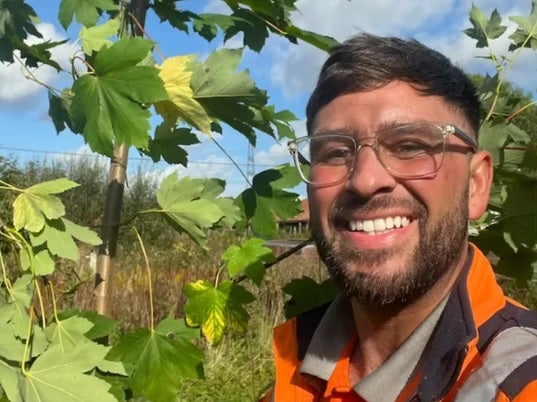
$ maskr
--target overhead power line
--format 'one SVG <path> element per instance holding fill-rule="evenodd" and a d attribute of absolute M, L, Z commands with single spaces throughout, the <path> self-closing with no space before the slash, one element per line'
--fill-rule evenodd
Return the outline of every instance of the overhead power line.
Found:
<path fill-rule="evenodd" d="M 102 155 L 89 153 L 82 153 L 58 151 L 52 151 L 36 149 L 25 148 L 9 147 L 0 146 L 0 150 L 10 151 L 14 152 L 23 153 L 32 153 L 52 155 L 77 157 L 106 158 Z M 190 165 L 195 164 L 193 165 L 200 164 L 198 165 L 207 164 L 227 166 L 232 166 L 236 165 L 230 162 L 204 161 L 193 161 L 189 160 L 188 163 Z M 144 161 L 150 162 L 153 164 L 161 164 L 159 163 L 167 164 L 166 161 L 153 162 L 149 157 L 129 157 L 128 160 L 131 161 Z M 239 163 L 235 164 L 243 167 L 248 167 L 248 163 Z M 274 165 L 265 164 L 257 165 L 259 166 L 268 167 L 266 168 L 274 167 Z"/>

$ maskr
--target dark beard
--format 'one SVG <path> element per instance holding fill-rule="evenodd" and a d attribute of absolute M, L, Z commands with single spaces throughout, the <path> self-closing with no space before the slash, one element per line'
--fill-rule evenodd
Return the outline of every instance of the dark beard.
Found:
<path fill-rule="evenodd" d="M 360 304 L 378 307 L 403 307 L 415 301 L 424 294 L 448 272 L 455 266 L 462 253 L 464 244 L 467 238 L 468 222 L 468 188 L 466 188 L 456 206 L 445 214 L 435 226 L 427 227 L 428 215 L 424 206 L 415 202 L 412 207 L 419 218 L 419 243 L 404 267 L 400 267 L 389 277 L 381 274 L 366 272 L 350 272 L 348 261 L 360 261 L 361 265 L 374 267 L 382 264 L 395 255 L 404 255 L 405 251 L 404 246 L 388 250 L 358 250 L 337 234 L 326 240 L 314 222 L 312 226 L 312 232 L 320 255 L 327 267 L 330 274 L 346 296 L 356 299 Z M 375 202 L 375 208 L 387 206 L 391 201 Z"/>

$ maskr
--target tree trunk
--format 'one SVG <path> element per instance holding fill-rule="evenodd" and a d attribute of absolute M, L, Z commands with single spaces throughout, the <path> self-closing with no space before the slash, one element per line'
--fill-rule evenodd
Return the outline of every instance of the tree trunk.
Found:
<path fill-rule="evenodd" d="M 108 185 L 103 213 L 103 217 L 100 235 L 103 242 L 99 249 L 97 261 L 96 274 L 94 292 L 95 309 L 99 314 L 110 316 L 111 310 L 110 302 L 111 286 L 111 281 L 113 274 L 113 265 L 116 255 L 124 192 L 128 162 L 129 145 L 123 144 L 115 147 L 114 154 L 110 167 L 108 179 Z M 132 0 L 129 5 L 130 9 L 129 17 L 134 21 L 132 25 L 132 36 L 142 36 L 147 11 L 149 4 L 149 0 Z"/>

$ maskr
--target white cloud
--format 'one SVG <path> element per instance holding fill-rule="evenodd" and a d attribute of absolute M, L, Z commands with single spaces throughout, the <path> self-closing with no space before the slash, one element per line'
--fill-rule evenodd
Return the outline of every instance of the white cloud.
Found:
<path fill-rule="evenodd" d="M 36 95 L 40 92 L 44 92 L 44 87 L 33 80 L 26 78 L 31 76 L 46 85 L 53 85 L 59 77 L 58 72 L 52 67 L 44 65 L 37 68 L 31 68 L 27 71 L 17 61 L 9 65 L 5 64 L 0 64 L 0 80 L 3 84 L 0 87 L 0 103 L 4 103 L 14 105 L 20 105 L 29 102 L 33 102 Z M 77 45 L 67 43 L 51 49 L 52 58 L 59 63 L 62 68 L 70 70 L 70 58 L 75 54 L 78 49 Z M 41 23 L 36 26 L 44 38 L 29 37 L 26 42 L 31 45 L 49 40 L 54 42 L 66 39 L 52 24 L 46 23 Z"/>
<path fill-rule="evenodd" d="M 274 144 L 267 150 L 262 150 L 256 153 L 254 158 L 256 166 L 263 166 L 263 169 L 259 170 L 265 170 L 266 168 L 273 167 L 286 163 L 290 162 L 289 152 L 288 152 L 286 144 Z"/>
<path fill-rule="evenodd" d="M 373 2 L 338 0 L 315 1 L 311 0 L 299 0 L 296 4 L 300 11 L 294 13 L 292 18 L 297 26 L 319 33 L 329 35 L 341 41 L 362 31 L 383 35 L 391 35 L 405 37 L 414 37 L 429 46 L 442 52 L 464 68 L 472 72 L 482 72 L 488 62 L 474 58 L 484 52 L 475 49 L 475 41 L 462 34 L 463 30 L 470 27 L 469 14 L 472 4 L 472 0 L 448 0 L 437 2 L 418 2 L 414 0 L 380 0 Z M 283 40 L 277 39 L 269 41 L 268 49 L 274 60 L 271 76 L 274 84 L 280 87 L 288 99 L 311 93 L 321 66 L 327 55 L 304 43 L 294 46 Z M 530 0 L 514 0 L 508 3 L 500 0 L 473 0 L 476 5 L 488 16 L 496 7 L 504 18 L 504 24 L 513 25 L 505 16 L 511 15 L 527 15 L 531 6 Z M 515 66 L 509 79 L 520 85 L 534 89 L 537 82 L 534 56 L 523 55 Z M 506 38 L 496 42 L 500 49 L 506 49 Z M 527 77 L 532 77 L 530 82 Z"/>

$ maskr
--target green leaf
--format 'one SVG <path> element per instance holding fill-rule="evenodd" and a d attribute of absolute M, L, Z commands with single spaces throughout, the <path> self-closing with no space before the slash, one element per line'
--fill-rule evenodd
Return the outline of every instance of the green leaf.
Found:
<path fill-rule="evenodd" d="M 226 41 L 238 34 L 243 32 L 243 44 L 258 53 L 264 46 L 269 34 L 266 23 L 256 13 L 244 8 L 239 8 L 231 16 L 232 23 L 229 27 L 225 28 L 224 40 Z"/>
<path fill-rule="evenodd" d="M 117 400 L 108 392 L 110 385 L 105 381 L 84 373 L 93 369 L 103 360 L 109 348 L 90 342 L 86 342 L 77 345 L 67 352 L 63 352 L 60 345 L 53 345 L 37 358 L 31 367 L 27 371 L 20 384 L 23 400 L 27 402 L 60 401 L 69 401 L 92 402 L 96 401 L 113 402 Z"/>
<path fill-rule="evenodd" d="M 96 233 L 90 229 L 86 227 L 78 225 L 65 218 L 60 218 L 65 227 L 66 232 L 70 234 L 71 236 L 84 243 L 94 246 L 101 245 L 102 241 Z"/>
<path fill-rule="evenodd" d="M 2 335 L 0 338 L 0 357 L 7 360 L 19 362 L 19 361 L 23 361 L 23 358 L 25 346 L 15 335 L 13 331 L 13 325 L 5 323 L 0 323 L 0 330 Z"/>
<path fill-rule="evenodd" d="M 92 245 L 100 245 L 101 241 L 97 234 L 87 228 L 77 225 L 67 219 L 61 218 L 53 220 L 47 220 L 41 232 L 31 235 L 31 242 L 33 246 L 41 245 L 46 243 L 48 250 L 51 254 L 77 262 L 79 256 L 78 247 L 74 240 L 74 238 Z"/>
<path fill-rule="evenodd" d="M 242 49 L 223 49 L 213 52 L 203 64 L 199 63 L 191 65 L 194 69 L 191 82 L 191 86 L 194 92 L 194 97 L 207 111 L 209 115 L 226 123 L 247 137 L 254 146 L 256 137 L 254 128 L 260 129 L 272 135 L 270 127 L 261 117 L 260 113 L 256 113 L 255 109 L 264 106 L 266 102 L 266 94 L 257 88 L 246 71 L 236 71 L 242 56 Z"/>
<path fill-rule="evenodd" d="M 321 305 L 333 299 L 337 293 L 338 289 L 334 282 L 330 278 L 320 283 L 318 283 L 310 277 L 304 277 L 300 279 L 294 279 L 283 287 L 282 290 L 286 293 L 291 296 L 291 300 L 287 301 L 284 307 L 286 318 L 290 318 L 317 306 Z"/>
<path fill-rule="evenodd" d="M 470 37 L 477 40 L 476 47 L 480 48 L 488 46 L 489 40 L 498 38 L 506 31 L 507 27 L 500 24 L 502 20 L 500 15 L 496 9 L 494 9 L 489 20 L 487 18 L 484 13 L 473 4 L 470 14 L 470 21 L 474 27 L 463 31 Z"/>
<path fill-rule="evenodd" d="M 504 275 L 515 278 L 519 285 L 524 285 L 529 281 L 534 279 L 534 273 L 537 269 L 537 251 L 525 247 L 521 247 L 516 253 L 510 256 L 501 258 L 497 265 L 497 272 Z"/>
<path fill-rule="evenodd" d="M 90 330 L 84 333 L 85 337 L 92 340 L 103 338 L 111 335 L 116 331 L 117 325 L 117 321 L 111 318 L 99 314 L 93 310 L 84 310 L 73 309 L 69 310 L 64 310 L 59 312 L 58 316 L 62 321 L 70 317 L 80 317 L 85 319 L 93 324 Z"/>
<path fill-rule="evenodd" d="M 94 73 L 85 75 L 76 80 L 73 86 L 74 95 L 71 107 L 71 114 L 77 130 L 81 132 L 93 151 L 111 156 L 114 145 L 125 144 L 143 148 L 147 147 L 149 137 L 148 133 L 150 112 L 147 105 L 168 98 L 163 83 L 158 74 L 158 68 L 136 65 L 145 58 L 152 47 L 152 43 L 140 38 L 123 38 L 108 48 L 102 48 L 95 58 Z"/>
<path fill-rule="evenodd" d="M 203 13 L 193 18 L 193 29 L 201 36 L 208 41 L 210 41 L 216 37 L 218 33 L 218 27 L 220 27 L 223 31 L 233 25 L 233 21 L 232 17 L 227 15 L 207 13 Z"/>
<path fill-rule="evenodd" d="M 194 325 L 201 325 L 203 334 L 211 344 L 217 344 L 221 341 L 226 330 L 231 329 L 245 330 L 249 319 L 249 316 L 243 305 L 254 301 L 255 297 L 243 287 L 230 281 L 221 282 L 215 289 L 208 281 L 200 280 L 186 285 L 182 290 L 189 300 L 186 303 L 184 309 L 187 319 L 187 323 Z"/>
<path fill-rule="evenodd" d="M 246 241 L 240 247 L 235 245 L 230 246 L 221 257 L 227 261 L 227 268 L 231 277 L 235 276 L 243 272 L 258 285 L 261 283 L 265 272 L 264 263 L 275 262 L 275 257 L 271 249 L 265 246 L 262 239 L 253 238 Z"/>
<path fill-rule="evenodd" d="M 507 140 L 508 135 L 508 131 L 505 123 L 493 125 L 488 122 L 482 124 L 479 135 L 479 144 L 480 148 L 488 151 L 492 154 L 494 163 L 496 164 L 500 163 L 501 159 L 502 149 L 505 144 Z"/>
<path fill-rule="evenodd" d="M 289 25 L 286 30 L 288 34 L 293 36 L 320 49 L 328 52 L 331 49 L 339 43 L 338 41 L 331 37 L 323 35 L 317 34 L 317 33 L 299 28 L 293 25 Z"/>
<path fill-rule="evenodd" d="M 182 145 L 188 145 L 197 144 L 200 142 L 197 136 L 188 128 L 175 128 L 166 123 L 163 123 L 156 127 L 154 138 L 149 140 L 148 150 L 142 150 L 143 153 L 151 157 L 154 162 L 158 162 L 162 159 L 171 164 L 180 164 L 186 167 L 188 163 L 188 153 L 183 149 Z"/>
<path fill-rule="evenodd" d="M 59 72 L 61 71 L 61 66 L 55 61 L 51 59 L 51 54 L 50 50 L 67 42 L 67 40 L 59 41 L 58 42 L 46 41 L 37 44 L 29 45 L 23 42 L 16 42 L 15 45 L 18 49 L 20 53 L 20 58 L 23 59 L 26 66 L 34 68 L 38 68 L 42 64 L 48 65 L 54 68 Z"/>
<path fill-rule="evenodd" d="M 48 95 L 49 101 L 49 115 L 51 118 L 55 127 L 57 133 L 62 132 L 65 128 L 69 128 L 73 131 L 75 131 L 73 125 L 69 111 L 71 103 L 72 98 L 72 94 L 67 91 L 63 91 L 61 97 L 56 96 L 53 92 L 49 91 Z"/>
<path fill-rule="evenodd" d="M 18 303 L 25 308 L 29 308 L 33 294 L 33 290 L 32 275 L 26 274 L 18 278 L 13 285 L 9 295 Z"/>
<path fill-rule="evenodd" d="M 203 369 L 202 365 L 203 353 L 190 342 L 180 337 L 172 339 L 164 335 L 144 329 L 139 329 L 122 337 L 106 357 L 111 360 L 122 361 L 132 380 L 132 388 L 136 394 L 142 394 L 151 400 L 166 402 L 176 400 L 181 378 L 199 378 L 203 376 Z"/>
<path fill-rule="evenodd" d="M 90 27 L 96 24 L 100 15 L 100 10 L 117 10 L 118 8 L 113 0 L 62 0 L 60 5 L 58 18 L 63 28 L 67 30 L 73 19 L 73 14 L 76 21 L 86 27 Z"/>
<path fill-rule="evenodd" d="M 18 195 L 13 203 L 14 214 L 13 219 L 14 225 L 17 230 L 25 229 L 31 232 L 39 232 L 43 227 L 45 223 L 45 217 L 49 219 L 55 219 L 65 215 L 65 209 L 60 199 L 52 195 L 60 193 L 79 185 L 65 178 L 61 178 L 40 183 L 27 188 Z"/>
<path fill-rule="evenodd" d="M 108 38 L 117 35 L 120 25 L 119 19 L 111 19 L 100 25 L 89 27 L 91 28 L 82 27 L 79 34 L 82 44 L 82 48 L 85 54 L 91 55 L 93 51 L 99 51 L 104 46 L 109 46 L 113 44 Z"/>
<path fill-rule="evenodd" d="M 168 337 L 169 339 L 182 338 L 186 340 L 192 341 L 196 340 L 200 338 L 200 333 L 199 328 L 193 328 L 186 325 L 184 320 L 179 320 L 171 318 L 164 318 L 158 325 L 155 331 L 159 334 Z"/>
<path fill-rule="evenodd" d="M 16 50 L 21 51 L 20 56 L 24 59 L 28 54 L 27 50 L 32 48 L 24 42 L 30 34 L 41 39 L 42 36 L 35 26 L 34 23 L 36 16 L 34 9 L 23 1 L 12 1 L 3 0 L 0 4 L 0 62 L 4 62 L 11 63 L 15 62 L 14 55 Z M 49 59 L 45 59 L 41 60 L 50 64 L 55 64 Z M 29 64 L 33 64 L 32 60 Z"/>
<path fill-rule="evenodd" d="M 177 176 L 174 172 L 162 181 L 161 186 L 157 192 L 157 200 L 170 223 L 178 230 L 185 232 L 190 237 L 199 244 L 202 244 L 206 236 L 204 231 L 214 225 L 223 217 L 223 213 L 218 204 L 213 197 L 204 198 L 203 194 L 205 190 L 205 186 L 213 182 L 209 180 L 184 178 L 179 181 Z"/>
<path fill-rule="evenodd" d="M 503 205 L 505 213 L 504 220 L 505 218 L 504 227 L 506 232 L 510 233 L 512 238 L 517 244 L 521 244 L 530 247 L 534 247 L 537 242 L 537 212 L 536 208 L 537 202 L 537 181 L 519 181 L 507 186 L 507 196 Z"/>
<path fill-rule="evenodd" d="M 55 264 L 48 249 L 42 249 L 35 252 L 34 257 L 33 273 L 36 275 L 43 276 L 49 275 L 53 273 L 55 268 Z"/>
<path fill-rule="evenodd" d="M 176 7 L 175 1 L 159 1 L 153 2 L 150 6 L 155 12 L 155 14 L 159 17 L 161 22 L 165 21 L 169 22 L 171 26 L 177 29 L 186 33 L 189 32 L 187 23 L 193 19 L 197 18 L 197 15 L 189 11 L 177 10 Z"/>
<path fill-rule="evenodd" d="M 243 212 L 247 220 L 249 220 L 255 233 L 267 237 L 271 237 L 277 235 L 277 227 L 276 216 L 284 220 L 296 216 L 300 211 L 300 204 L 297 194 L 283 190 L 284 187 L 293 187 L 297 185 L 300 180 L 294 169 L 288 165 L 274 169 L 270 169 L 257 174 L 253 179 L 252 187 L 244 191 L 238 196 L 237 201 Z"/>
<path fill-rule="evenodd" d="M 526 16 L 512 16 L 508 18 L 517 24 L 517 28 L 515 32 L 508 37 L 513 41 L 509 48 L 510 52 L 522 47 L 526 47 L 537 51 L 537 2 L 534 0 L 532 2 L 532 7 L 530 15 Z"/>
<path fill-rule="evenodd" d="M 18 385 L 18 378 L 20 374 L 20 369 L 10 366 L 0 359 L 0 384 L 5 394 L 10 402 L 23 402 Z"/>
<path fill-rule="evenodd" d="M 75 261 L 78 261 L 78 248 L 71 235 L 66 230 L 65 225 L 61 219 L 47 221 L 41 232 L 37 233 L 31 237 L 31 241 L 34 246 L 46 243 L 48 250 L 52 254 Z"/>
<path fill-rule="evenodd" d="M 189 71 L 188 66 L 194 58 L 190 56 L 178 56 L 166 59 L 162 64 L 159 75 L 163 82 L 170 99 L 155 103 L 155 109 L 164 119 L 170 126 L 174 126 L 179 119 L 198 129 L 205 134 L 209 134 L 211 130 L 211 120 L 204 109 L 194 97 L 194 94 L 190 86 L 192 71 Z"/>
<path fill-rule="evenodd" d="M 45 334 L 51 343 L 60 345 L 63 351 L 67 351 L 79 344 L 90 341 L 84 334 L 88 332 L 93 327 L 93 323 L 85 318 L 73 316 L 68 318 L 51 323 L 45 330 Z"/>

